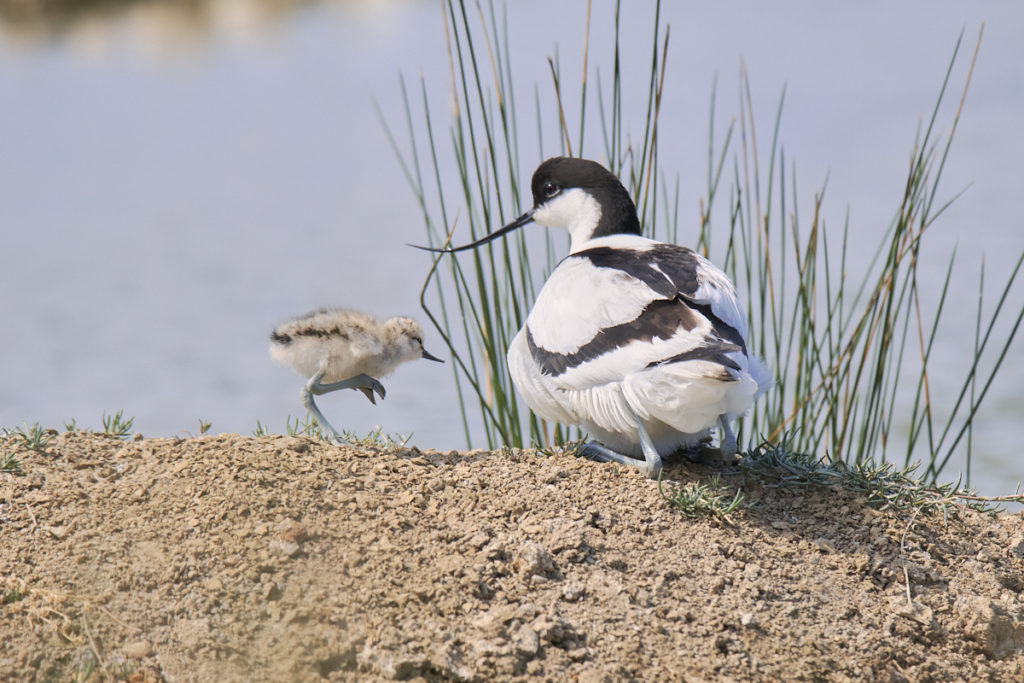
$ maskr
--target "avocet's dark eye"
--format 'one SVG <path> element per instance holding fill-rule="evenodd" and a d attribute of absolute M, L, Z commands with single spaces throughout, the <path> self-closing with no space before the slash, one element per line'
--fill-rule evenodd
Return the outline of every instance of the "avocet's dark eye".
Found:
<path fill-rule="evenodd" d="M 543 187 L 543 193 L 546 198 L 551 198 L 559 194 L 561 188 L 552 182 L 546 182 Z"/>

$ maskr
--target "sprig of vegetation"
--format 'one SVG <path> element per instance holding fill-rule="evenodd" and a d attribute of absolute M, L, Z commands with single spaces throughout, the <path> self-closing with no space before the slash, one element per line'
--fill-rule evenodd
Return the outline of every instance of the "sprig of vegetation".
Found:
<path fill-rule="evenodd" d="M 4 472 L 16 474 L 22 473 L 22 467 L 20 462 L 17 458 L 15 453 L 8 452 L 5 448 L 1 454 L 0 452 L 0 472 Z"/>
<path fill-rule="evenodd" d="M 919 473 L 920 462 L 901 469 L 890 463 L 849 463 L 825 456 L 819 457 L 791 450 L 789 435 L 785 435 L 778 443 L 763 443 L 741 458 L 738 473 L 746 480 L 724 487 L 718 474 L 710 478 L 707 483 L 691 482 L 681 486 L 674 486 L 666 493 L 659 478 L 659 493 L 686 517 L 712 516 L 731 523 L 727 516 L 740 509 L 756 505 L 756 500 L 747 502 L 741 487 L 754 479 L 766 488 L 779 489 L 816 489 L 841 490 L 864 496 L 865 504 L 876 510 L 918 514 L 936 512 L 946 516 L 952 511 L 967 509 L 985 513 L 995 512 L 1002 503 L 1024 504 L 1024 493 L 998 496 L 980 496 L 973 489 L 961 487 L 960 482 L 940 484 L 933 483 L 926 474 Z"/>
<path fill-rule="evenodd" d="M 135 418 L 132 417 L 125 419 L 123 415 L 123 410 L 118 410 L 114 415 L 109 416 L 104 412 L 102 416 L 103 434 L 108 437 L 121 440 L 127 439 L 130 434 Z"/>
<path fill-rule="evenodd" d="M 251 434 L 255 437 L 260 437 L 267 436 L 268 432 L 266 428 L 259 419 L 257 420 L 256 427 Z"/>
<path fill-rule="evenodd" d="M 74 660 L 74 677 L 75 683 L 86 683 L 99 669 L 100 663 L 97 656 L 91 647 L 83 647 Z"/>
<path fill-rule="evenodd" d="M 30 426 L 26 424 L 11 430 L 5 430 L 9 436 L 13 439 L 14 445 L 21 450 L 34 451 L 43 451 L 47 445 L 53 438 L 53 434 L 47 429 L 42 427 L 37 421 Z"/>
<path fill-rule="evenodd" d="M 1 589 L 0 587 L 0 604 L 9 604 L 20 601 L 26 597 L 28 592 L 25 581 L 11 576 L 0 580 Z"/>
<path fill-rule="evenodd" d="M 585 457 L 584 453 L 582 449 L 586 442 L 580 438 L 575 440 L 566 442 L 557 445 L 545 446 L 538 446 L 536 449 L 537 453 L 545 457 L 549 457 L 557 455 L 561 456 L 578 457 Z"/>
<path fill-rule="evenodd" d="M 301 423 L 298 417 L 294 418 L 289 414 L 286 418 L 286 434 L 290 436 L 304 436 L 321 440 L 327 441 L 328 439 L 325 433 L 317 421 L 308 412 Z"/>
<path fill-rule="evenodd" d="M 340 433 L 343 439 L 350 444 L 357 446 L 379 448 L 383 449 L 400 448 L 404 447 L 412 437 L 411 433 L 407 435 L 395 434 L 384 434 L 382 426 L 377 425 L 366 435 L 362 437 L 357 436 L 355 432 L 348 430 L 342 429 Z"/>
<path fill-rule="evenodd" d="M 351 430 L 341 429 L 339 433 L 342 439 L 351 445 L 385 449 L 405 447 L 413 435 L 385 434 L 381 425 L 377 425 L 368 433 L 364 436 L 360 436 Z M 325 441 L 329 441 L 326 434 L 314 418 L 308 412 L 303 422 L 289 415 L 286 419 L 286 433 L 290 436 L 304 436 Z M 262 436 L 267 434 L 266 428 L 257 421 L 257 430 L 253 432 L 255 436 Z"/>
<path fill-rule="evenodd" d="M 983 512 L 992 512 L 999 503 L 1024 503 L 1024 494 L 997 496 L 979 496 L 973 489 L 960 487 L 960 483 L 934 484 L 927 475 L 918 473 L 920 462 L 899 469 L 891 463 L 847 463 L 841 460 L 804 454 L 790 450 L 788 438 L 777 444 L 765 443 L 749 452 L 739 463 L 743 472 L 771 482 L 767 487 L 786 488 L 819 487 L 840 489 L 864 495 L 869 506 L 881 510 L 926 512 L 939 511 L 945 514 L 954 508 L 965 508 Z"/>
<path fill-rule="evenodd" d="M 688 518 L 711 516 L 732 524 L 729 515 L 742 507 L 744 503 L 744 492 L 738 488 L 733 489 L 731 499 L 728 489 L 721 484 L 720 476 L 716 474 L 707 483 L 697 482 L 689 482 L 680 486 L 673 485 L 667 494 L 664 489 L 661 476 L 658 481 L 659 494 L 676 507 L 678 511 Z"/>
<path fill-rule="evenodd" d="M 202 435 L 206 434 L 212 426 L 212 422 L 204 420 L 200 418 L 198 419 L 199 427 L 199 434 Z"/>

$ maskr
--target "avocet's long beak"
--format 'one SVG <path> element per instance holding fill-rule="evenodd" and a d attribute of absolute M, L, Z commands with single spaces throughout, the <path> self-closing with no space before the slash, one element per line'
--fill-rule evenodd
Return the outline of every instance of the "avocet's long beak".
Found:
<path fill-rule="evenodd" d="M 533 221 L 534 209 L 531 209 L 511 223 L 471 243 L 457 247 L 439 248 L 426 247 L 417 245 L 407 245 L 418 249 L 438 253 L 452 253 L 471 249 L 491 241 Z"/>
<path fill-rule="evenodd" d="M 422 353 L 422 357 L 428 360 L 444 363 L 443 359 L 438 358 L 429 353 L 424 349 Z"/>

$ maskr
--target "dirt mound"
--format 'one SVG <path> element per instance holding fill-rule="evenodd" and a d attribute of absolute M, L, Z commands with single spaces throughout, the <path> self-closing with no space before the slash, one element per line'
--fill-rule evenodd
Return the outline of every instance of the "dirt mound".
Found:
<path fill-rule="evenodd" d="M 93 680 L 312 680 L 423 679 L 673 680 L 730 679 L 923 680 L 975 679 L 1024 680 L 1024 523 L 1019 515 L 915 515 L 873 511 L 856 495 L 824 489 L 798 491 L 767 488 L 736 475 L 754 505 L 732 515 L 730 524 L 706 517 L 687 519 L 661 497 L 656 484 L 623 467 L 529 452 L 438 453 L 413 449 L 340 448 L 303 438 L 218 436 L 127 441 L 75 432 L 57 436 L 42 453 L 20 453 L 23 474 L 0 474 L 0 589 L 0 680 L 72 680 L 94 670 Z M 665 471 L 674 480 L 705 479 L 712 470 L 678 463 Z"/>

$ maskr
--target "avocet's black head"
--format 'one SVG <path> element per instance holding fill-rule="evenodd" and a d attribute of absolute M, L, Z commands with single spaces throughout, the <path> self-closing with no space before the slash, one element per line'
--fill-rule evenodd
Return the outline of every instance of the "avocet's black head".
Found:
<path fill-rule="evenodd" d="M 531 184 L 534 203 L 532 219 L 539 224 L 568 230 L 572 236 L 574 244 L 594 238 L 617 234 L 630 234 L 639 235 L 641 231 L 634 202 L 618 178 L 599 163 L 589 160 L 566 157 L 554 157 L 543 162 L 534 173 Z"/>
<path fill-rule="evenodd" d="M 567 157 L 554 157 L 543 162 L 533 174 L 531 185 L 534 207 L 516 220 L 476 241 L 459 247 L 427 250 L 453 252 L 474 248 L 531 222 L 550 227 L 566 229 L 571 234 L 573 251 L 590 239 L 617 234 L 639 235 L 641 231 L 634 202 L 618 178 L 599 163 L 583 159 Z"/>

